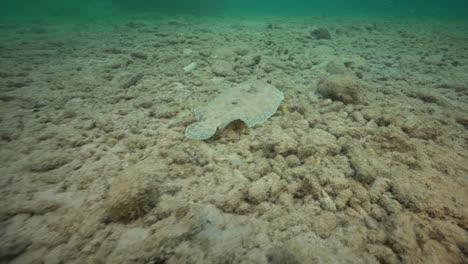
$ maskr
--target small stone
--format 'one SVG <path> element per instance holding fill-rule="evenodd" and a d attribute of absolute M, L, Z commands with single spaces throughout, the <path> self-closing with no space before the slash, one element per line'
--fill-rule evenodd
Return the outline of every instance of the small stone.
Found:
<path fill-rule="evenodd" d="M 443 56 L 441 55 L 431 55 L 422 59 L 423 62 L 430 65 L 438 65 L 443 64 Z"/>
<path fill-rule="evenodd" d="M 257 181 L 256 181 L 251 184 L 251 186 L 248 191 L 248 196 L 249 200 L 256 204 L 266 200 L 268 197 L 269 189 L 270 189 L 265 180 L 261 179 Z"/>
<path fill-rule="evenodd" d="M 221 60 L 217 60 L 212 66 L 212 72 L 217 76 L 225 77 L 228 76 L 232 76 L 236 74 L 234 70 L 233 65 L 227 61 Z"/>
<path fill-rule="evenodd" d="M 340 192 L 336 198 L 336 205 L 337 209 L 341 210 L 345 209 L 346 206 L 350 198 L 352 197 L 353 193 L 351 190 L 348 189 L 341 192 Z"/>
<path fill-rule="evenodd" d="M 122 172 L 122 173 L 111 185 L 109 189 L 108 195 L 105 201 L 105 211 L 107 216 L 110 221 L 124 222 L 125 223 L 136 219 L 147 213 L 155 204 L 158 197 L 157 187 L 152 178 L 152 174 L 145 169 L 145 167 L 140 168 L 136 165 L 135 167 L 131 167 Z"/>
<path fill-rule="evenodd" d="M 183 52 L 182 52 L 184 56 L 190 56 L 193 52 L 193 50 L 188 48 L 183 49 Z"/>
<path fill-rule="evenodd" d="M 193 71 L 196 68 L 197 64 L 198 63 L 193 62 L 183 68 L 183 70 L 185 73 L 189 73 Z"/>
<path fill-rule="evenodd" d="M 325 211 L 318 215 L 314 221 L 313 225 L 313 229 L 316 234 L 323 239 L 330 237 L 333 231 L 336 227 L 338 223 L 337 219 L 334 213 Z"/>
<path fill-rule="evenodd" d="M 359 102 L 362 88 L 360 82 L 356 77 L 349 75 L 330 75 L 332 76 L 325 77 L 319 82 L 317 88 L 317 92 L 326 98 L 329 98 L 335 101 L 340 101 L 346 104 L 355 104 Z"/>
<path fill-rule="evenodd" d="M 61 182 L 65 178 L 65 174 L 63 172 L 57 171 L 59 172 L 50 172 L 43 174 L 40 178 L 40 180 L 46 183 L 51 184 L 55 184 Z"/>
<path fill-rule="evenodd" d="M 347 70 L 345 65 L 342 61 L 338 59 L 335 59 L 331 61 L 325 66 L 325 69 L 328 73 L 333 74 L 342 74 L 346 73 L 346 69 Z"/>
<path fill-rule="evenodd" d="M 317 39 L 326 39 L 330 40 L 331 39 L 331 35 L 329 31 L 327 29 L 323 28 L 317 28 L 311 32 L 311 35 Z"/>
<path fill-rule="evenodd" d="M 56 169 L 72 161 L 68 158 L 64 156 L 64 153 L 58 154 L 60 153 L 56 153 L 54 154 L 48 154 L 40 157 L 32 161 L 29 166 L 30 171 L 35 172 L 44 172 Z"/>
<path fill-rule="evenodd" d="M 295 155 L 290 155 L 286 157 L 286 162 L 287 162 L 289 167 L 296 167 L 301 165 L 301 162 L 299 158 Z"/>
<path fill-rule="evenodd" d="M 330 197 L 326 192 L 322 190 L 321 192 L 320 203 L 322 209 L 329 211 L 336 211 L 336 206 L 332 199 Z"/>
<path fill-rule="evenodd" d="M 131 56 L 138 59 L 147 59 L 148 57 L 149 56 L 145 53 L 141 52 L 133 52 L 132 51 Z"/>

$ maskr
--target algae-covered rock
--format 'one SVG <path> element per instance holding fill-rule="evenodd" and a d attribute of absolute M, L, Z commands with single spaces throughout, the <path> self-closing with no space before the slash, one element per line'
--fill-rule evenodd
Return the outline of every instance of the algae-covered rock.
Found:
<path fill-rule="evenodd" d="M 232 122 L 236 120 L 240 120 L 250 127 L 265 121 L 275 113 L 279 105 L 284 98 L 284 94 L 272 85 L 262 81 L 252 81 L 243 83 L 222 93 L 207 104 L 199 108 L 195 109 L 195 116 L 198 121 L 186 127 L 185 136 L 195 139 L 207 139 L 214 135 L 217 129 L 223 129 Z"/>
<path fill-rule="evenodd" d="M 148 212 L 155 204 L 158 198 L 158 191 L 154 181 L 149 173 L 138 166 L 134 166 L 126 169 L 122 173 L 110 186 L 108 194 L 105 203 L 105 213 L 110 221 L 121 222 L 129 222 L 142 216 Z"/>
<path fill-rule="evenodd" d="M 361 98 L 362 89 L 360 81 L 356 77 L 349 75 L 331 75 L 324 78 L 318 83 L 317 92 L 326 98 L 329 98 L 335 101 L 340 101 L 346 104 L 355 104 L 359 102 Z"/>

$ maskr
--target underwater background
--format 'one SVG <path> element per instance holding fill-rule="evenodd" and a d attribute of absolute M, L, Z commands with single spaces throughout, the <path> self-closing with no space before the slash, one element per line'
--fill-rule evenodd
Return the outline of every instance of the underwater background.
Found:
<path fill-rule="evenodd" d="M 284 0 L 43 0 L 0 0 L 0 264 L 68 263 L 199 264 L 239 263 L 252 264 L 362 264 L 468 264 L 468 0 L 399 0 Z"/>
<path fill-rule="evenodd" d="M 463 0 L 449 0 L 445 1 L 431 0 L 383 0 L 379 1 L 365 0 L 318 0 L 314 1 L 300 0 L 283 1 L 279 0 L 155 0 L 103 0 L 97 1 L 87 0 L 79 1 L 63 0 L 48 0 L 42 1 L 20 0 L 16 1 L 6 0 L 0 2 L 0 10 L 1 20 L 13 20 L 26 22 L 32 19 L 66 19 L 70 20 L 108 19 L 115 20 L 125 14 L 136 14 L 142 11 L 155 11 L 170 14 L 202 14 L 223 15 L 227 14 L 248 15 L 341 15 L 348 16 L 352 15 L 367 16 L 396 16 L 412 18 L 429 18 L 468 19 L 468 2 Z"/>

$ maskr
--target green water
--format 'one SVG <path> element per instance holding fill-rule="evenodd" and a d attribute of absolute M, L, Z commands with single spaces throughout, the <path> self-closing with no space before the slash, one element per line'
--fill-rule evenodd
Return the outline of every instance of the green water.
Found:
<path fill-rule="evenodd" d="M 127 15 L 136 16 L 145 13 L 181 14 L 222 15 L 234 14 L 239 15 L 280 15 L 299 16 L 316 15 L 345 16 L 390 16 L 422 18 L 468 20 L 468 0 L 383 0 L 379 1 L 373 0 L 252 0 L 83 0 L 79 1 L 69 0 L 46 0 L 42 1 L 26 0 L 1 0 L 0 5 L 0 17 L 1 21 L 29 22 L 37 20 L 74 20 L 79 21 L 118 20 Z"/>

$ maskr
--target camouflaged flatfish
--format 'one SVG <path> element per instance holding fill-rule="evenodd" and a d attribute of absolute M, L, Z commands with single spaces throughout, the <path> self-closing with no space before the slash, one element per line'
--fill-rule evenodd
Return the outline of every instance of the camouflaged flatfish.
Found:
<path fill-rule="evenodd" d="M 186 127 L 185 136 L 195 139 L 207 139 L 214 135 L 218 129 L 223 129 L 232 122 L 236 120 L 240 120 L 250 127 L 265 121 L 273 115 L 284 98 L 283 93 L 270 84 L 263 81 L 253 81 L 243 83 L 222 93 L 204 106 L 195 109 L 195 116 L 198 121 Z"/>

